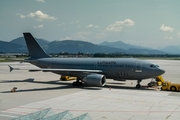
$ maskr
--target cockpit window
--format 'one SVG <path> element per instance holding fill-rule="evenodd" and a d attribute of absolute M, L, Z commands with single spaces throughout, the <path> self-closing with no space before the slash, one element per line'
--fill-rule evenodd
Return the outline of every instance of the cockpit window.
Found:
<path fill-rule="evenodd" d="M 153 63 L 151 66 L 150 64 L 150 67 L 154 67 Z"/>
<path fill-rule="evenodd" d="M 156 68 L 160 66 L 152 64 L 151 63 L 150 67 Z"/>

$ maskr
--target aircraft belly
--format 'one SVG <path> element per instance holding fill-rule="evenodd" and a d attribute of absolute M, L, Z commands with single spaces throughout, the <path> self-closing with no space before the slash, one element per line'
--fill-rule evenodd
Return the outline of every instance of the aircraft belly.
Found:
<path fill-rule="evenodd" d="M 61 75 L 68 76 L 78 77 L 82 77 L 88 75 L 88 74 L 81 72 L 53 72 L 53 73 Z"/>

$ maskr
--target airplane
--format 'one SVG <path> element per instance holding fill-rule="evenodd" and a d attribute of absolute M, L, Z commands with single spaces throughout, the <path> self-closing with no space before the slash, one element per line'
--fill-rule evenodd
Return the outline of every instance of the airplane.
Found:
<path fill-rule="evenodd" d="M 23 33 L 27 46 L 29 52 L 30 58 L 24 60 L 23 62 L 28 62 L 40 68 L 35 69 L 26 69 L 31 72 L 36 71 L 48 72 L 52 72 L 59 75 L 77 77 L 77 81 L 73 82 L 73 86 L 81 86 L 85 84 L 96 86 L 104 86 L 106 83 L 106 79 L 112 79 L 121 81 L 126 80 L 137 80 L 137 83 L 136 88 L 140 88 L 141 87 L 140 83 L 143 79 L 154 78 L 161 75 L 165 73 L 165 71 L 159 67 L 159 66 L 145 60 L 143 60 L 132 58 L 53 58 L 48 55 L 40 46 L 38 43 L 31 34 L 32 33 L 26 32 L 28 33 Z M 10 72 L 13 70 L 21 70 L 23 69 L 10 67 Z"/>

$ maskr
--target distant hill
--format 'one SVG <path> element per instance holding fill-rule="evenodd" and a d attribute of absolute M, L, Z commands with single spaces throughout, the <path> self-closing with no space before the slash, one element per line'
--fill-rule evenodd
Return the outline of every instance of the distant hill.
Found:
<path fill-rule="evenodd" d="M 180 54 L 180 45 L 178 46 L 168 46 L 159 50 L 172 54 Z"/>
<path fill-rule="evenodd" d="M 118 53 L 137 54 L 166 54 L 166 53 L 161 51 L 149 49 L 145 49 L 145 48 L 132 45 L 121 42 L 120 41 L 112 43 L 108 42 L 105 42 L 99 45 L 88 42 L 83 41 L 79 40 L 72 40 L 56 41 L 50 42 L 46 40 L 37 38 L 35 38 L 43 49 L 48 53 L 59 53 L 63 52 L 74 53 L 82 52 L 80 53 Z M 6 42 L 0 41 L 0 52 L 27 52 L 27 49 L 24 37 L 20 37 L 13 40 L 9 42 Z M 112 45 L 107 45 L 110 44 Z"/>
<path fill-rule="evenodd" d="M 103 46 L 107 46 L 116 48 L 120 48 L 126 50 L 125 53 L 130 54 L 166 54 L 166 52 L 158 50 L 154 50 L 150 48 L 147 48 L 139 46 L 128 44 L 121 41 L 111 42 L 103 41 L 105 42 L 100 43 L 99 45 Z"/>
<path fill-rule="evenodd" d="M 24 46 L 12 43 L 8 42 L 0 41 L 0 52 L 27 52 L 27 48 Z"/>
<path fill-rule="evenodd" d="M 111 47 L 118 48 L 126 50 L 133 48 L 141 49 L 145 49 L 145 47 L 137 46 L 125 43 L 121 41 L 111 42 L 103 41 L 105 42 L 100 43 L 99 45 Z M 146 47 L 146 49 L 147 49 L 147 48 Z"/>
<path fill-rule="evenodd" d="M 24 38 L 25 37 L 21 37 L 14 39 L 9 42 L 12 43 L 20 45 L 25 46 L 26 46 L 26 44 Z M 49 41 L 42 39 L 36 38 L 37 42 L 42 46 L 46 46 L 49 42 Z"/>
<path fill-rule="evenodd" d="M 59 53 L 60 51 L 63 52 L 76 53 L 80 52 L 85 53 L 107 53 L 122 52 L 120 53 L 125 52 L 123 49 L 111 48 L 113 47 L 100 46 L 89 42 L 81 41 L 70 40 L 67 40 L 63 41 L 54 41 L 48 44 L 48 49 L 46 49 L 48 52 L 53 53 Z"/>
<path fill-rule="evenodd" d="M 165 54 L 167 53 L 159 50 L 155 50 L 151 49 L 152 50 L 148 49 L 141 49 L 131 48 L 127 50 L 126 53 L 131 54 Z"/>

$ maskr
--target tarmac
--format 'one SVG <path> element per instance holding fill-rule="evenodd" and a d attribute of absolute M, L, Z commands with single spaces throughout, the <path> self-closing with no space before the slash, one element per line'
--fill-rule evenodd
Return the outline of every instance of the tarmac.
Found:
<path fill-rule="evenodd" d="M 44 109 L 51 107 L 55 114 L 63 111 L 68 110 L 72 113 L 74 117 L 82 114 L 87 113 L 91 116 L 93 120 L 180 120 L 180 92 L 162 91 L 157 87 L 151 88 L 146 87 L 147 83 L 151 82 L 151 79 L 142 80 L 141 84 L 145 87 L 138 89 L 135 88 L 137 81 L 128 80 L 125 82 L 116 81 L 109 79 L 107 81 L 107 85 L 103 87 L 97 87 L 85 85 L 81 87 L 76 87 L 72 86 L 72 81 L 59 81 L 60 76 L 49 72 L 37 72 L 19 71 L 15 71 L 9 72 L 8 65 L 19 68 L 37 68 L 29 63 L 5 62 L 0 64 L 0 120 L 9 120 L 15 118 L 19 116 L 24 115 Z M 159 65 L 159 66 L 167 72 L 163 76 L 164 80 L 170 81 L 174 83 L 180 83 L 180 72 L 179 68 L 180 64 L 180 61 L 176 60 L 147 60 Z M 11 92 L 12 87 L 17 87 L 17 92 Z"/>

